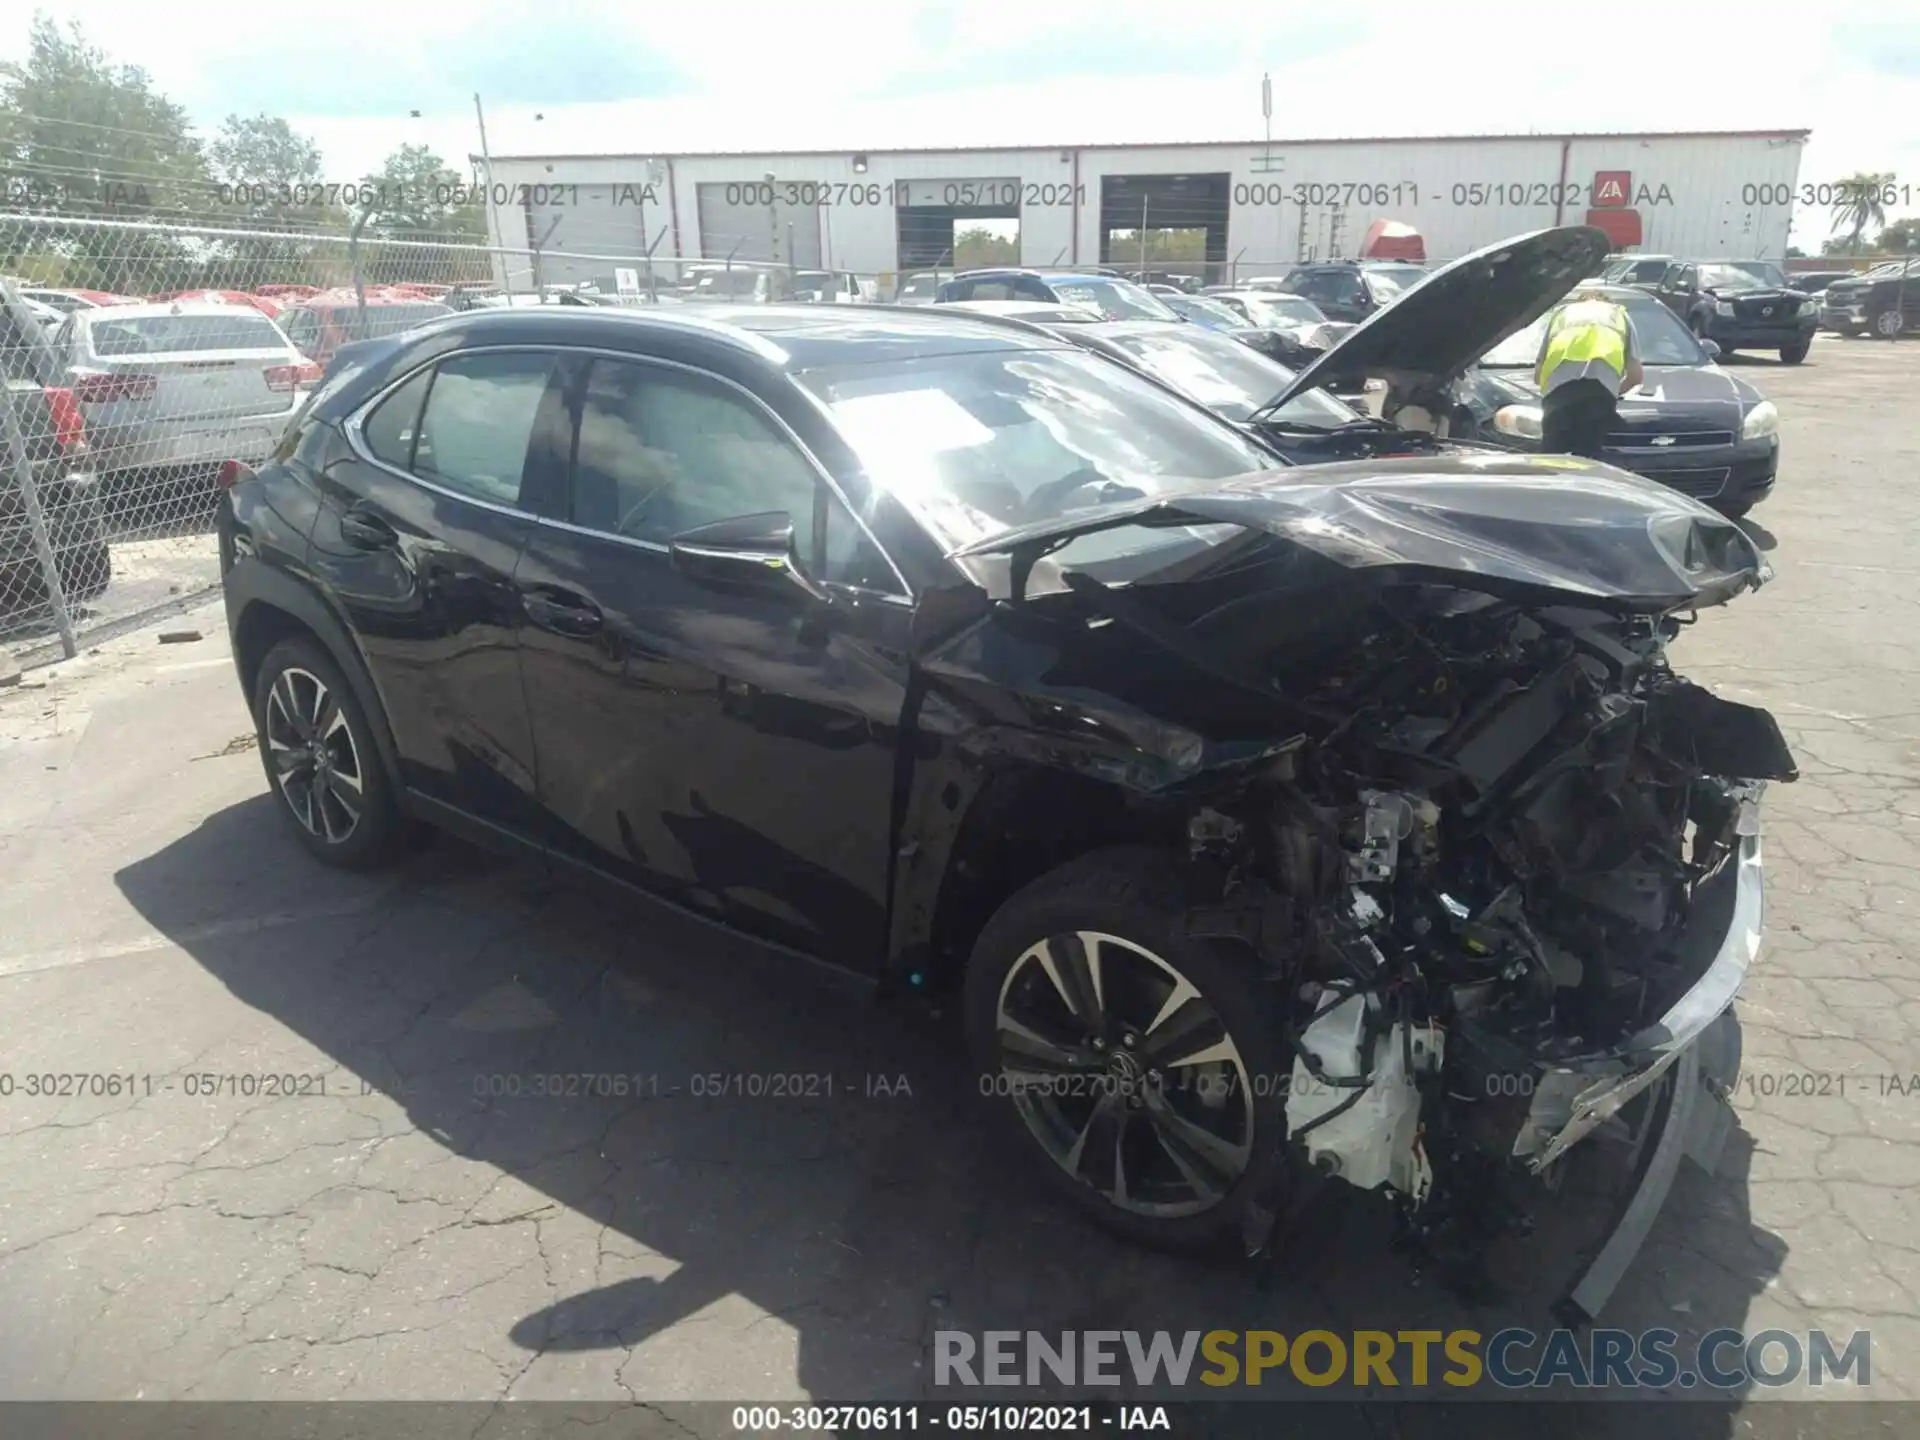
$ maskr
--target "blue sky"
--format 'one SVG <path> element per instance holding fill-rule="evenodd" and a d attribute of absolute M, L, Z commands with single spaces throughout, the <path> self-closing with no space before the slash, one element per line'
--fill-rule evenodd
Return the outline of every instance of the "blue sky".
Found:
<path fill-rule="evenodd" d="M 1259 75 L 1273 73 L 1276 138 L 1605 129 L 1812 128 L 1801 179 L 1820 182 L 1860 169 L 1891 170 L 1920 185 L 1920 13 L 1910 0 L 1843 0 L 1774 17 L 1749 5 L 1614 0 L 1601 12 L 1561 6 L 1442 7 L 1391 0 L 1293 13 L 1269 0 L 1222 0 L 1187 10 L 1159 0 L 1054 0 L 1043 6 L 709 0 L 700 5 L 636 6 L 624 0 L 466 0 L 454 9 L 329 0 L 322 21 L 275 33 L 274 9 L 251 0 L 198 0 L 189 10 L 140 0 L 68 0 L 54 13 L 77 20 L 117 59 L 144 65 L 160 86 L 209 127 L 230 111 L 282 113 L 321 144 L 329 179 L 355 179 L 400 143 L 429 143 L 457 164 L 478 146 L 471 96 L 483 93 L 494 153 L 623 153 L 1248 139 L 1260 135 Z M 30 11 L 16 1 L 0 17 L 0 56 L 23 51 Z"/>

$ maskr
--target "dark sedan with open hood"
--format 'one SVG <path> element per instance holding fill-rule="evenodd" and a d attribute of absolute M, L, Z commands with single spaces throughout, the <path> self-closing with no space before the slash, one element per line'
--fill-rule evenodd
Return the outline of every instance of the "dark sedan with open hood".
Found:
<path fill-rule="evenodd" d="M 1549 311 L 1577 289 L 1624 305 L 1646 371 L 1643 385 L 1623 397 L 1602 458 L 1706 502 L 1728 515 L 1741 515 L 1771 494 L 1780 458 L 1776 408 L 1744 379 L 1716 365 L 1714 343 L 1699 340 L 1658 300 L 1639 288 L 1584 282 L 1608 242 L 1592 227 L 1563 227 L 1504 241 L 1448 265 L 1357 328 L 1250 414 L 1222 413 L 1251 423 L 1295 461 L 1468 448 L 1537 449 L 1541 431 L 1534 372 Z M 1386 424 L 1339 426 L 1329 436 L 1301 432 L 1300 399 L 1317 390 L 1352 394 L 1373 386 Z M 1189 363 L 1145 367 L 1215 409 L 1219 385 L 1204 393 L 1182 379 L 1195 369 Z M 1129 341 L 1141 355 L 1172 346 Z"/>
<path fill-rule="evenodd" d="M 1760 790 L 1795 769 L 1772 717 L 1682 679 L 1666 654 L 1685 621 L 1763 582 L 1765 563 L 1739 527 L 1685 497 L 1599 463 L 1489 452 L 1297 467 L 1173 389 L 1041 332 L 933 307 L 712 306 L 667 311 L 553 307 L 472 313 L 382 343 L 321 387 L 272 462 L 221 492 L 221 558 L 233 652 L 273 802 L 289 834 L 319 863 L 361 868 L 397 858 L 421 819 L 592 874 L 908 995 L 955 994 L 992 1118 L 1059 1194 L 1123 1233 L 1161 1244 L 1283 1249 L 1298 1233 L 1278 1218 L 1313 1193 L 1391 1200 L 1429 1254 L 1474 1258 L 1524 1238 L 1510 1205 L 1550 1204 L 1572 1146 L 1614 1151 L 1625 1206 L 1565 1292 L 1566 1314 L 1596 1314 L 1654 1221 L 1683 1154 L 1709 1165 L 1728 1128 L 1739 1046 L 1731 1005 L 1761 940 Z M 1542 1238 L 1535 1263 L 1577 1263 Z"/>
<path fill-rule="evenodd" d="M 1776 408 L 1746 379 L 1718 365 L 1712 342 L 1699 341 L 1659 300 L 1633 287 L 1595 287 L 1591 292 L 1625 307 L 1645 373 L 1643 383 L 1618 401 L 1616 423 L 1606 436 L 1603 459 L 1702 500 L 1729 516 L 1742 516 L 1773 492 L 1781 453 Z M 1541 435 L 1539 397 L 1533 376 L 1545 325 L 1544 318 L 1486 353 L 1459 391 L 1479 422 L 1476 433 L 1488 442 L 1520 449 L 1536 449 Z"/>

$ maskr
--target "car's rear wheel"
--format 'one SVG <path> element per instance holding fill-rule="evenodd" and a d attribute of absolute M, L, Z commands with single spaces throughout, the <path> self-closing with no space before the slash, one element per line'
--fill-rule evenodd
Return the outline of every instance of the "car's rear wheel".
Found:
<path fill-rule="evenodd" d="M 1167 854 L 1147 849 L 1112 849 L 1091 854 L 1043 876 L 1007 901 L 977 939 L 966 978 L 967 1031 L 981 1090 L 1047 1183 L 1113 1230 L 1139 1241 L 1180 1248 L 1207 1247 L 1242 1231 L 1249 1202 L 1264 1191 L 1281 1164 L 1287 1065 L 1274 1014 L 1284 999 L 1264 986 L 1245 952 L 1190 936 L 1182 923 L 1190 905 Z"/>
<path fill-rule="evenodd" d="M 348 869 L 370 868 L 392 859 L 402 847 L 407 830 L 364 712 L 337 665 L 317 642 L 296 636 L 274 646 L 262 662 L 254 693 L 258 748 L 279 809 L 302 845 L 325 864 Z"/>
<path fill-rule="evenodd" d="M 1810 341 L 1804 341 L 1793 345 L 1782 348 L 1779 353 L 1781 361 L 1786 364 L 1795 365 L 1802 363 L 1810 352 Z"/>
<path fill-rule="evenodd" d="M 1881 338 L 1891 340 L 1897 339 L 1903 332 L 1905 327 L 1904 317 L 1900 309 L 1891 307 L 1881 311 L 1873 317 L 1871 324 L 1873 333 Z"/>

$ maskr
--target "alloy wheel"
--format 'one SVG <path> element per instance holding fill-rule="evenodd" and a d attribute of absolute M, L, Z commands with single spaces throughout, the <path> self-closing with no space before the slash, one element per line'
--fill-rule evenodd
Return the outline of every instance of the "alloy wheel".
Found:
<path fill-rule="evenodd" d="M 1875 318 L 1874 324 L 1875 332 L 1884 338 L 1891 339 L 1897 338 L 1902 332 L 1904 327 L 1904 317 L 1899 309 L 1889 309 L 1882 312 Z"/>
<path fill-rule="evenodd" d="M 364 773 L 351 725 L 326 685 L 309 671 L 289 666 L 277 676 L 267 698 L 265 731 L 270 769 L 298 823 L 327 844 L 343 844 L 357 829 L 364 806 Z"/>
<path fill-rule="evenodd" d="M 1000 990 L 996 1020 L 999 1081 L 1034 1138 L 1060 1168 L 1122 1210 L 1157 1219 L 1196 1214 L 1217 1205 L 1245 1173 L 1253 1157 L 1254 1100 L 1247 1068 L 1219 1012 L 1173 963 L 1133 942 L 1096 931 L 1049 936 L 1028 948 L 1012 964 Z"/>

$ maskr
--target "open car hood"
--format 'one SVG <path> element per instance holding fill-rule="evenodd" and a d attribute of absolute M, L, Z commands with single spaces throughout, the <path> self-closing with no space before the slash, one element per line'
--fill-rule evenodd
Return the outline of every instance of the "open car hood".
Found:
<path fill-rule="evenodd" d="M 1169 494 L 1117 501 L 1012 529 L 953 552 L 994 599 L 1022 599 L 1039 560 L 1079 536 L 1127 525 L 1172 526 L 1229 523 L 1268 533 L 1344 568 L 1449 584 L 1522 599 L 1578 600 L 1612 610 L 1649 613 L 1719 604 L 1770 579 L 1772 570 L 1738 525 L 1677 491 L 1604 464 L 1570 457 L 1486 453 L 1340 463 L 1256 473 Z M 1034 590 L 1065 588 L 1055 578 Z"/>
<path fill-rule="evenodd" d="M 1292 384 L 1269 404 L 1269 411 L 1311 388 L 1355 389 L 1374 376 L 1435 387 L 1450 383 L 1496 345 L 1531 324 L 1597 269 L 1612 245 L 1603 231 L 1591 226 L 1567 226 L 1538 231 L 1478 251 L 1441 268 L 1351 330 L 1313 363 L 1298 372 Z"/>

